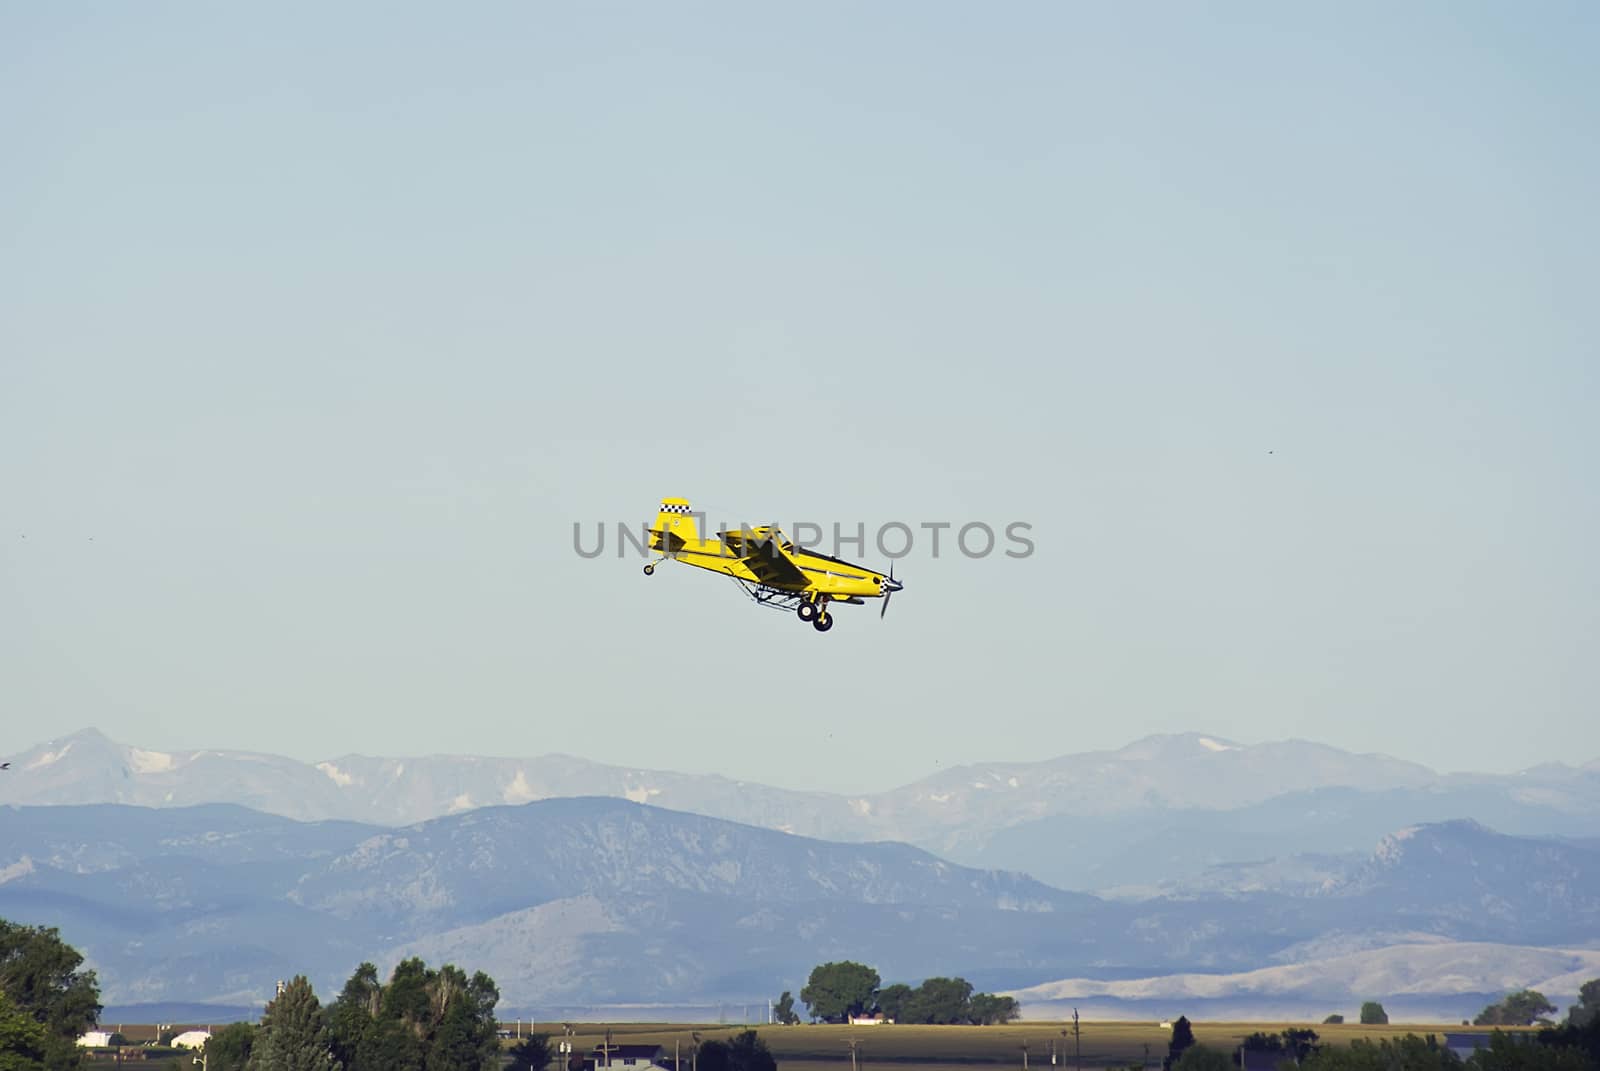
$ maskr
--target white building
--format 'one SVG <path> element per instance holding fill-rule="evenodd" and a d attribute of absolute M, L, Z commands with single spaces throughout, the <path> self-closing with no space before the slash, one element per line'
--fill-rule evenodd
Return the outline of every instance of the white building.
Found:
<path fill-rule="evenodd" d="M 77 1039 L 76 1044 L 83 1047 L 108 1047 L 111 1043 L 111 1032 L 95 1030 L 87 1032 Z"/>
<path fill-rule="evenodd" d="M 591 1058 L 592 1066 L 597 1070 L 626 1068 L 632 1071 L 668 1071 L 665 1061 L 665 1050 L 663 1046 L 642 1044 L 615 1044 L 608 1046 L 602 1044 L 596 1046 Z"/>
<path fill-rule="evenodd" d="M 209 1030 L 190 1030 L 175 1036 L 170 1043 L 172 1047 L 181 1048 L 197 1049 L 204 1046 L 211 1036 Z"/>

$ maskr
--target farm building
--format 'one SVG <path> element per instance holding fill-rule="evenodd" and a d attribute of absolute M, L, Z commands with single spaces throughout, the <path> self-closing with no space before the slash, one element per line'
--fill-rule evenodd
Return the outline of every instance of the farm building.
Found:
<path fill-rule="evenodd" d="M 668 1071 L 668 1066 L 664 1062 L 665 1054 L 662 1046 L 645 1044 L 618 1044 L 607 1046 L 602 1044 L 596 1046 L 592 1055 L 593 1066 L 599 1071 L 607 1067 L 615 1068 L 622 1067 L 638 1071 Z"/>
<path fill-rule="evenodd" d="M 190 1030 L 174 1036 L 169 1044 L 176 1048 L 188 1048 L 197 1049 L 204 1046 L 211 1036 L 209 1030 Z"/>
<path fill-rule="evenodd" d="M 111 1034 L 107 1031 L 96 1030 L 87 1032 L 76 1040 L 77 1045 L 83 1047 L 106 1047 L 110 1045 Z"/>

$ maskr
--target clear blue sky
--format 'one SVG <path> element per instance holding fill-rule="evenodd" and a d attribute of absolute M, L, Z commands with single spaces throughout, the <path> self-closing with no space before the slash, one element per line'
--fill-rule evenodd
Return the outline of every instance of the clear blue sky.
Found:
<path fill-rule="evenodd" d="M 1035 758 L 1189 728 L 1249 741 L 1300 736 L 1462 770 L 1600 757 L 1600 492 L 1596 492 L 1600 247 L 1600 8 L 1593 4 L 516 5 L 5 5 L 0 29 L 0 753 L 90 724 L 144 747 L 244 747 L 298 755 L 545 752 L 845 790 L 885 787 L 962 760 Z M 666 494 L 780 520 L 1032 523 L 1037 552 L 1026 561 L 912 554 L 891 613 L 846 608 L 828 636 L 744 603 L 723 579 L 572 553 L 572 522 L 643 520 Z"/>

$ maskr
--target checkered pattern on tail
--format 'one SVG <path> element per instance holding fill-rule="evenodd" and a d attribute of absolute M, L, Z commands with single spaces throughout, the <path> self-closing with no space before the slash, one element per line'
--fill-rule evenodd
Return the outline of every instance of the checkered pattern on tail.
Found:
<path fill-rule="evenodd" d="M 661 502 L 652 530 L 652 544 L 655 549 L 671 552 L 681 549 L 685 544 L 697 542 L 699 538 L 696 520 L 688 503 L 680 500 L 667 500 Z"/>

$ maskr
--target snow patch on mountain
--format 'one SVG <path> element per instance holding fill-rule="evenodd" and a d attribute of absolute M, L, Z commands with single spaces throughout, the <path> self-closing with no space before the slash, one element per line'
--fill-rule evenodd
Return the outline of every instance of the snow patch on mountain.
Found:
<path fill-rule="evenodd" d="M 73 744 L 69 742 L 57 751 L 47 751 L 24 767 L 29 770 L 37 769 L 51 765 L 59 761 L 69 753 Z"/>
<path fill-rule="evenodd" d="M 1209 737 L 1203 736 L 1199 736 L 1196 741 L 1204 748 L 1213 752 L 1221 752 L 1242 750 L 1237 745 L 1233 745 L 1221 742 Z"/>
<path fill-rule="evenodd" d="M 168 753 L 147 750 L 131 746 L 128 751 L 128 764 L 135 773 L 148 775 L 171 771 L 177 764 L 174 756 Z"/>
<path fill-rule="evenodd" d="M 505 788 L 502 794 L 502 798 L 505 803 L 514 805 L 531 802 L 541 798 L 528 782 L 524 770 L 519 769 L 513 779 Z"/>
<path fill-rule="evenodd" d="M 0 886 L 34 872 L 34 865 L 32 860 L 29 856 L 25 855 L 15 863 L 0 868 Z"/>
<path fill-rule="evenodd" d="M 356 779 L 350 774 L 343 771 L 331 762 L 316 763 L 316 768 L 322 772 L 339 787 L 344 788 L 354 784 Z"/>

